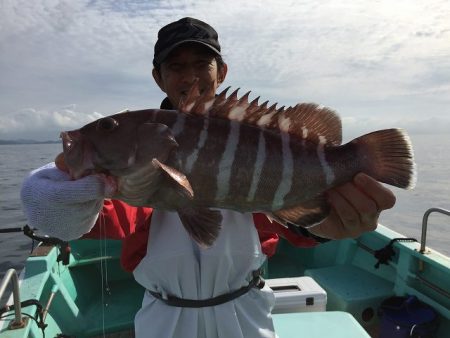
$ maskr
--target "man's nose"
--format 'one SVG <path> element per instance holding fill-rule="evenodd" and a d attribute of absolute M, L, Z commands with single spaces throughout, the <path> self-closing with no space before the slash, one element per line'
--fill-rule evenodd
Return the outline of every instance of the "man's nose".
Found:
<path fill-rule="evenodd" d="M 186 66 L 183 72 L 183 79 L 184 81 L 192 83 L 198 76 L 196 68 L 192 65 L 187 65 L 189 66 Z"/>

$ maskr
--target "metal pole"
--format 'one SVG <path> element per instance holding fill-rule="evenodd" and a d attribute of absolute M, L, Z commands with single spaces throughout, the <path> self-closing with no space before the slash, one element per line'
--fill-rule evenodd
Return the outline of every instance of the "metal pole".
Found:
<path fill-rule="evenodd" d="M 43 311 L 43 316 L 42 321 L 45 322 L 46 317 L 48 313 L 50 307 L 56 294 L 58 291 L 59 287 L 56 285 L 54 285 L 51 290 L 51 292 L 45 308 Z"/>
<path fill-rule="evenodd" d="M 426 245 L 426 237 L 427 233 L 428 219 L 429 215 L 433 212 L 436 212 L 444 214 L 450 216 L 450 211 L 440 208 L 429 208 L 424 214 L 422 224 L 421 244 L 420 249 L 420 253 L 424 254 L 425 253 Z"/>
<path fill-rule="evenodd" d="M 9 281 L 12 279 L 13 287 L 13 298 L 14 302 L 15 320 L 11 325 L 17 328 L 19 327 L 23 327 L 24 323 L 21 316 L 21 306 L 19 286 L 19 280 L 15 269 L 8 269 L 4 277 L 0 286 L 0 298 L 2 297 L 5 291 Z"/>

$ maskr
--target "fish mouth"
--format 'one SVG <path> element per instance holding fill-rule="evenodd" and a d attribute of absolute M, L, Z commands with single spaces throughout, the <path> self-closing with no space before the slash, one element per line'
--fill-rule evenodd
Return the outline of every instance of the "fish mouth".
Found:
<path fill-rule="evenodd" d="M 65 132 L 61 132 L 60 135 L 61 140 L 62 138 L 63 144 L 63 149 L 65 154 L 68 154 L 74 147 L 74 143 L 73 139 L 70 134 L 71 132 L 67 131 Z"/>
<path fill-rule="evenodd" d="M 84 140 L 80 131 L 76 130 L 77 131 L 67 131 L 59 133 L 62 140 L 65 163 L 69 169 L 69 173 L 72 179 L 78 179 L 98 172 L 95 167 L 92 160 L 92 147 L 86 142 Z"/>

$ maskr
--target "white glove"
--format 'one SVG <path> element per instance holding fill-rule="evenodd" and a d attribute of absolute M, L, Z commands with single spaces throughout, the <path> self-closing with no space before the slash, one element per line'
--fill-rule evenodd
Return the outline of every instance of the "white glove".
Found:
<path fill-rule="evenodd" d="M 49 164 L 31 172 L 24 182 L 21 191 L 22 205 L 30 227 L 36 227 L 46 234 L 66 241 L 78 238 L 91 230 L 97 219 L 105 197 L 105 181 L 99 176 L 92 175 L 76 180 L 71 180 L 67 173 L 56 168 L 54 163 Z"/>

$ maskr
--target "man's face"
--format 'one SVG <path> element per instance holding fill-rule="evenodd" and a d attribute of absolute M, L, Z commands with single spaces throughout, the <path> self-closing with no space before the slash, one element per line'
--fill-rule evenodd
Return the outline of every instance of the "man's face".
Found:
<path fill-rule="evenodd" d="M 177 107 L 181 99 L 187 95 L 188 91 L 197 78 L 200 94 L 205 94 L 209 97 L 213 98 L 219 85 L 223 82 L 226 74 L 226 65 L 223 69 L 219 70 L 214 55 L 207 50 L 207 48 L 197 44 L 185 44 L 175 49 L 164 61 L 161 65 L 160 72 L 153 71 L 153 75 L 161 90 L 165 92 L 173 105 Z"/>

